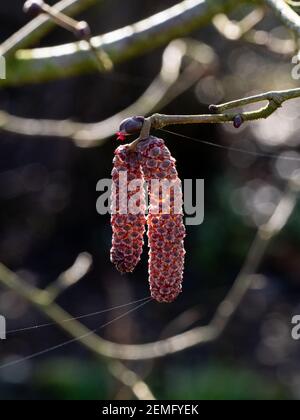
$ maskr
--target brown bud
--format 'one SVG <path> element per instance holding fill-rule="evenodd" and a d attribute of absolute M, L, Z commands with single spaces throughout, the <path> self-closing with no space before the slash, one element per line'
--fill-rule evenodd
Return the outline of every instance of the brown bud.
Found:
<path fill-rule="evenodd" d="M 44 2 L 41 0 L 27 0 L 24 5 L 23 8 L 24 13 L 28 13 L 35 17 L 42 13 L 43 11 Z"/>
<path fill-rule="evenodd" d="M 239 114 L 235 116 L 233 120 L 233 124 L 236 129 L 237 127 L 237 129 L 241 127 L 244 121 L 242 116 L 243 115 Z"/>
<path fill-rule="evenodd" d="M 121 122 L 119 132 L 125 135 L 130 135 L 135 134 L 141 131 L 142 128 L 144 123 L 144 117 L 142 116 L 135 116 L 126 119 Z"/>

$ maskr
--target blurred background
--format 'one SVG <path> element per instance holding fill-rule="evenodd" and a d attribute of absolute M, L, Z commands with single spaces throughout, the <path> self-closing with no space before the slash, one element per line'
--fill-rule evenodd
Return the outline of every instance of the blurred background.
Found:
<path fill-rule="evenodd" d="M 272 214 L 293 171 L 300 169 L 299 136 L 299 100 L 288 102 L 269 119 L 246 124 L 238 131 L 230 125 L 203 125 L 172 127 L 177 133 L 224 146 L 220 148 L 159 131 L 157 135 L 162 136 L 176 159 L 181 178 L 205 179 L 205 220 L 201 226 L 187 226 L 185 275 L 182 294 L 173 304 L 163 305 L 152 302 L 100 330 L 99 335 L 119 343 L 145 343 L 175 334 L 197 325 L 206 325 L 231 287 L 244 261 L 257 229 Z M 0 260 L 29 283 L 44 288 L 72 265 L 80 253 L 88 253 L 92 258 L 92 267 L 82 279 L 58 298 L 58 303 L 74 316 L 114 307 L 148 296 L 147 253 L 146 245 L 141 263 L 132 275 L 121 276 L 108 261 L 112 233 L 108 217 L 96 213 L 96 185 L 99 179 L 110 177 L 113 153 L 117 143 L 114 136 L 94 147 L 80 148 L 69 139 L 40 136 L 31 137 L 0 131 Z M 127 364 L 146 380 L 157 399 L 300 399 L 300 343 L 291 339 L 291 318 L 300 312 L 300 209 L 298 205 L 287 225 L 269 248 L 254 284 L 221 338 L 208 345 L 196 347 L 153 362 L 139 362 Z M 168 114 L 189 114 L 208 113 L 208 104 L 227 101 L 264 91 L 296 87 L 299 83 L 291 77 L 296 46 L 290 32 L 283 27 L 271 11 L 263 9 L 255 27 L 240 37 L 222 15 L 209 25 L 190 34 L 192 39 L 206 44 L 201 60 L 214 62 L 204 70 L 201 63 L 185 75 L 186 90 L 156 110 Z M 111 73 L 101 74 L 96 72 L 52 82 L 2 88 L 0 94 L 0 108 L 14 115 L 31 118 L 64 119 L 86 122 L 100 121 L 129 106 L 143 93 L 160 71 L 164 46 L 149 53 L 116 66 Z M 105 361 L 98 359 L 76 342 L 60 349 L 0 370 L 0 399 L 132 399 L 132 392 L 109 373 Z M 175 4 L 175 0 L 143 1 L 142 7 L 138 0 L 97 2 L 79 17 L 90 23 L 93 34 L 104 33 L 135 22 Z M 0 343 L 0 365 L 58 344 L 70 338 L 53 324 L 46 328 L 13 333 Z M 13 292 L 0 286 L 0 313 L 6 317 L 8 331 L 49 322 L 48 320 Z M 23 1 L 13 0 L 0 3 L 0 36 L 2 42 L 30 19 L 22 11 Z M 57 27 L 36 46 L 56 45 L 74 40 L 72 35 Z M 128 310 L 124 308 L 84 319 L 83 323 L 93 330 Z M 254 10 L 245 5 L 228 17 L 236 21 L 242 20 Z M 191 56 L 183 59 L 185 67 L 194 62 Z M 235 147 L 245 150 L 241 152 L 230 149 Z"/>

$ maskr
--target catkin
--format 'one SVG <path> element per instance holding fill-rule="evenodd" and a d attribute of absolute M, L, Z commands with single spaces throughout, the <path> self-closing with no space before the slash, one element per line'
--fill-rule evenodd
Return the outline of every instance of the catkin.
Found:
<path fill-rule="evenodd" d="M 152 136 L 139 142 L 137 148 L 139 154 L 144 176 L 147 183 L 150 200 L 149 213 L 147 218 L 148 232 L 148 239 L 150 251 L 149 256 L 149 279 L 151 294 L 152 297 L 159 302 L 170 302 L 174 301 L 181 291 L 184 266 L 184 258 L 185 252 L 184 247 L 185 227 L 183 223 L 182 204 L 182 193 L 181 182 L 178 176 L 175 164 L 175 160 L 171 155 L 163 140 Z M 157 181 L 168 182 L 171 188 L 167 191 L 162 188 L 157 188 Z"/>
<path fill-rule="evenodd" d="M 112 238 L 112 246 L 110 254 L 111 261 L 121 273 L 132 272 L 138 263 L 142 252 L 143 244 L 143 238 L 146 220 L 145 215 L 145 201 L 143 185 L 144 181 L 138 156 L 136 152 L 131 151 L 128 145 L 121 145 L 116 150 L 113 162 L 112 179 L 112 191 L 111 198 L 112 202 L 111 213 L 111 224 L 113 233 Z M 130 182 L 134 182 L 133 188 L 130 189 Z"/>

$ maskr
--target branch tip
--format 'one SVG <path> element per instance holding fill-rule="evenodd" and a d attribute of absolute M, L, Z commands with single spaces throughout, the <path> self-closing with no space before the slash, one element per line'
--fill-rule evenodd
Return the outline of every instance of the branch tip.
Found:
<path fill-rule="evenodd" d="M 42 0 L 28 0 L 24 3 L 23 8 L 23 12 L 27 14 L 29 14 L 33 17 L 36 17 L 42 13 L 43 13 L 43 9 L 44 3 Z"/>
<path fill-rule="evenodd" d="M 219 112 L 218 111 L 218 106 L 213 104 L 209 105 L 209 111 L 213 113 Z"/>
<path fill-rule="evenodd" d="M 87 40 L 91 38 L 91 30 L 89 24 L 85 21 L 82 21 L 78 22 L 74 30 L 74 35 L 75 33 L 76 37 L 82 40 L 82 39 L 86 39 Z"/>

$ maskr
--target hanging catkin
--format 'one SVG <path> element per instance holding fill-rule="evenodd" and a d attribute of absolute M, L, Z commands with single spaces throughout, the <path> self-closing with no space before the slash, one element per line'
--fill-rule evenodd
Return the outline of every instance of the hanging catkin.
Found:
<path fill-rule="evenodd" d="M 111 223 L 113 232 L 111 254 L 111 261 L 121 273 L 133 271 L 140 259 L 143 246 L 143 238 L 146 220 L 145 215 L 145 201 L 143 185 L 144 181 L 137 153 L 130 150 L 129 145 L 121 145 L 116 150 L 113 162 L 114 166 L 112 172 L 112 192 L 111 196 L 112 202 L 112 208 Z"/>
<path fill-rule="evenodd" d="M 152 297 L 159 302 L 173 302 L 181 291 L 182 285 L 185 252 L 184 247 L 185 228 L 183 223 L 182 204 L 182 192 L 181 183 L 175 165 L 175 159 L 171 155 L 163 140 L 152 136 L 139 142 L 137 148 L 139 154 L 145 179 L 147 183 L 150 200 L 149 213 L 147 219 L 149 246 L 150 250 L 149 259 L 149 280 Z M 172 187 L 169 190 L 162 187 L 164 185 L 168 185 Z M 157 181 L 161 181 L 161 187 L 157 187 Z"/>

